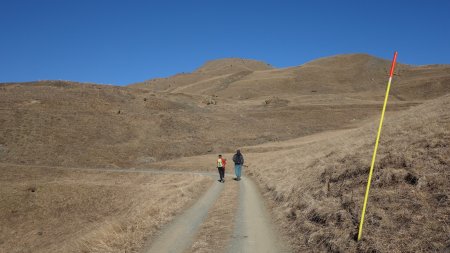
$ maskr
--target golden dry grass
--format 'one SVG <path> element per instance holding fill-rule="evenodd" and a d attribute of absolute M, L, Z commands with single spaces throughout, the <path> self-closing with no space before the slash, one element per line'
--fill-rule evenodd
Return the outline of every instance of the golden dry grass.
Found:
<path fill-rule="evenodd" d="M 1 188 L 0 225 L 0 252 L 136 252 L 143 244 L 145 240 L 150 240 L 157 230 L 179 213 L 205 190 L 212 181 L 209 177 L 194 175 L 105 172 L 96 172 L 38 168 L 1 166 L 0 181 Z"/>
<path fill-rule="evenodd" d="M 28 165 L 116 168 L 148 167 L 216 171 L 214 161 L 219 152 L 230 158 L 235 148 L 242 146 L 249 168 L 243 171 L 256 177 L 274 206 L 274 215 L 287 232 L 287 241 L 298 251 L 389 251 L 429 251 L 450 249 L 448 224 L 449 216 L 448 170 L 449 116 L 448 95 L 404 113 L 394 113 L 449 93 L 450 67 L 446 65 L 416 67 L 400 64 L 397 69 L 379 155 L 363 241 L 358 244 L 352 240 L 355 233 L 382 99 L 389 62 L 366 55 L 357 54 L 325 58 L 292 68 L 274 69 L 261 62 L 233 59 L 211 62 L 191 73 L 151 81 L 129 87 L 117 87 L 61 81 L 48 81 L 0 85 L 0 162 L 22 164 L 24 168 L 1 166 L 1 227 L 0 248 L 9 251 L 106 251 L 131 251 L 138 248 L 145 234 L 150 236 L 159 225 L 167 221 L 181 206 L 173 205 L 173 209 L 160 209 L 178 198 L 176 203 L 185 204 L 203 189 L 206 179 L 196 176 L 188 180 L 183 176 L 173 176 L 174 181 L 164 175 L 118 174 L 31 168 Z M 181 197 L 178 182 L 193 190 Z M 204 100 L 215 100 L 215 105 L 205 105 Z M 358 128 L 370 119 L 372 123 Z"/>
<path fill-rule="evenodd" d="M 210 62 L 193 73 L 177 75 L 127 87 L 75 83 L 66 81 L 51 81 L 5 84 L 0 84 L 0 162 L 20 164 L 83 167 L 148 167 L 151 162 L 183 157 L 212 153 L 232 152 L 236 146 L 251 145 L 296 138 L 328 130 L 343 129 L 354 126 L 378 113 L 377 103 L 383 99 L 386 77 L 389 65 L 388 61 L 362 54 L 328 57 L 292 68 L 274 69 L 261 62 L 241 59 L 227 59 Z M 450 67 L 446 65 L 417 67 L 404 65 L 399 65 L 395 78 L 396 85 L 392 87 L 391 109 L 401 110 L 449 92 Z M 213 99 L 215 104 L 207 105 L 203 102 Z"/>
<path fill-rule="evenodd" d="M 376 131 L 377 121 L 362 127 L 339 135 L 329 134 L 329 139 L 323 138 L 329 133 L 322 133 L 316 142 L 299 143 L 295 148 L 267 153 L 251 153 L 247 155 L 251 173 L 265 188 L 266 196 L 271 199 L 275 216 L 286 232 L 286 238 L 296 251 L 331 252 L 444 252 L 450 249 L 449 221 L 450 217 L 450 166 L 450 96 L 446 96 L 402 113 L 388 113 L 383 131 L 375 170 L 362 241 L 358 243 L 354 240 L 357 229 Z"/>

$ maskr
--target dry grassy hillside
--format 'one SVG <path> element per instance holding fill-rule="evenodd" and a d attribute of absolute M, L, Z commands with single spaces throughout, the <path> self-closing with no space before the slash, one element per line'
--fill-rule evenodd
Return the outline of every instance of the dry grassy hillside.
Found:
<path fill-rule="evenodd" d="M 191 84 L 190 75 L 181 75 L 176 77 L 189 85 L 179 86 L 171 92 L 158 92 L 151 89 L 141 89 L 134 87 L 117 87 L 105 85 L 84 84 L 62 81 L 45 81 L 29 83 L 1 84 L 0 92 L 0 162 L 6 163 L 63 166 L 104 167 L 149 167 L 152 162 L 186 156 L 231 151 L 237 146 L 254 145 L 274 141 L 291 139 L 327 130 L 350 128 L 379 113 L 379 102 L 383 99 L 385 78 L 388 62 L 365 55 L 350 55 L 327 58 L 289 69 L 272 69 L 264 63 L 249 60 L 229 59 L 209 62 L 191 75 L 208 75 L 209 79 Z M 422 72 L 430 75 L 425 83 L 420 74 L 411 85 L 399 81 L 398 85 L 409 91 L 393 98 L 388 110 L 401 110 L 417 104 L 424 100 L 449 91 L 445 81 L 449 78 L 446 66 L 420 67 Z M 363 75 L 376 77 L 381 81 L 369 80 L 377 85 L 373 89 L 368 85 L 359 86 Z M 368 73 L 355 75 L 350 67 L 341 68 L 349 62 L 356 62 L 352 66 Z M 219 95 L 206 96 L 199 89 L 205 91 L 220 90 Z M 417 100 L 408 98 L 417 98 L 420 92 L 427 94 Z"/>
<path fill-rule="evenodd" d="M 288 97 L 309 95 L 313 94 L 341 95 L 345 94 L 372 100 L 379 100 L 385 87 L 385 83 L 390 65 L 389 61 L 378 58 L 365 54 L 351 54 L 328 57 L 309 62 L 301 66 L 279 69 L 265 67 L 265 63 L 247 60 L 239 65 L 239 59 L 220 60 L 205 64 L 202 68 L 192 73 L 173 76 L 168 78 L 151 80 L 130 86 L 159 91 L 163 90 L 167 92 L 180 92 L 193 94 L 214 95 L 220 97 L 246 99 L 274 95 Z M 415 66 L 399 64 L 396 71 L 396 86 L 391 90 L 395 100 L 419 100 L 435 98 L 449 92 L 450 88 L 446 85 L 450 80 L 450 65 Z"/>
<path fill-rule="evenodd" d="M 444 252 L 450 251 L 450 183 L 450 96 L 448 95 L 403 112 L 388 113 L 381 139 L 375 170 L 362 242 L 358 244 L 354 240 L 357 232 L 365 187 L 378 122 L 374 121 L 359 128 L 342 132 L 326 132 L 309 137 L 278 144 L 264 145 L 260 148 L 247 149 L 247 159 L 250 163 L 250 174 L 257 178 L 274 205 L 273 209 L 277 220 L 287 232 L 289 243 L 294 245 L 297 252 L 311 251 L 318 252 Z M 267 152 L 270 147 L 275 151 Z"/>
<path fill-rule="evenodd" d="M 355 54 L 324 58 L 296 67 L 277 69 L 256 60 L 228 59 L 209 62 L 192 73 L 152 80 L 126 87 L 57 81 L 0 84 L 0 166 L 1 202 L 6 204 L 0 206 L 0 251 L 15 252 L 32 248 L 42 252 L 58 251 L 60 247 L 69 247 L 66 251 L 90 251 L 109 252 L 138 249 L 145 233 L 150 235 L 207 186 L 206 179 L 199 177 L 156 175 L 113 175 L 108 173 L 68 170 L 67 167 L 94 167 L 210 169 L 217 154 L 231 152 L 241 146 L 250 168 L 243 170 L 256 178 L 271 201 L 276 220 L 286 231 L 286 240 L 297 252 L 415 252 L 419 251 L 444 252 L 450 250 L 449 226 L 450 100 L 450 65 L 411 66 L 400 64 L 394 78 L 369 204 L 363 242 L 354 242 L 373 144 L 390 62 L 367 55 Z M 178 194 L 179 184 L 184 184 L 189 191 L 186 196 Z M 170 193 L 170 199 L 157 193 Z"/>
<path fill-rule="evenodd" d="M 228 58 L 219 60 L 209 61 L 192 73 L 185 73 L 179 74 L 166 78 L 159 78 L 150 80 L 140 83 L 132 84 L 131 87 L 144 88 L 150 88 L 155 91 L 165 91 L 174 90 L 181 87 L 195 83 L 219 78 L 226 79 L 231 75 L 239 73 L 250 73 L 254 71 L 271 69 L 270 65 L 259 61 L 235 58 Z"/>
<path fill-rule="evenodd" d="M 86 166 L 117 166 L 137 164 L 172 154 L 176 155 L 184 152 L 197 143 L 194 141 L 188 145 L 165 145 L 168 138 L 173 138 L 172 144 L 182 138 L 186 138 L 187 133 L 193 126 L 182 131 L 184 135 L 176 129 L 192 125 L 181 117 L 177 119 L 173 116 L 182 113 L 188 113 L 193 116 L 189 120 L 196 119 L 195 113 L 204 110 L 197 106 L 194 99 L 189 96 L 179 95 L 162 96 L 143 91 L 131 91 L 127 88 L 108 86 L 77 84 L 65 82 L 41 82 L 29 84 L 0 85 L 0 126 L 0 161 L 9 163 Z M 191 136 L 195 137 L 195 133 L 191 132 Z"/>
<path fill-rule="evenodd" d="M 145 241 L 150 239 L 161 227 L 172 219 L 201 194 L 213 181 L 208 177 L 196 175 L 134 173 L 100 171 L 76 170 L 22 166 L 10 166 L 0 165 L 0 202 L 0 252 L 16 253 L 23 252 L 139 252 Z"/>

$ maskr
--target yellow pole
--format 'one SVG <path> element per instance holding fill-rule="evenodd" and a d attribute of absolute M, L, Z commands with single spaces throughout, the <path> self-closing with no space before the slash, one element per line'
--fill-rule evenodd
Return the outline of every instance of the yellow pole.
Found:
<path fill-rule="evenodd" d="M 396 59 L 398 54 L 399 53 L 395 52 L 391 67 L 389 80 L 388 81 L 385 97 L 380 120 L 374 149 L 372 159 L 368 180 L 366 188 L 364 200 L 363 207 L 361 215 L 361 219 L 359 224 L 358 239 L 357 237 L 358 242 L 361 239 L 365 214 L 367 205 L 370 188 L 373 172 L 378 146 L 382 128 L 383 121 L 389 94 L 393 73 L 395 67 Z"/>

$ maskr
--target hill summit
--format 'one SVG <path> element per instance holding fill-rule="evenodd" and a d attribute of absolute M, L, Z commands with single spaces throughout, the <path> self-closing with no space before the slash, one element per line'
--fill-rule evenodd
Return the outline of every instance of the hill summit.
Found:
<path fill-rule="evenodd" d="M 243 71 L 251 71 L 268 70 L 273 68 L 270 65 L 264 62 L 255 60 L 236 58 L 225 58 L 221 59 L 209 61 L 195 71 L 195 73 L 203 73 L 214 74 L 218 75 L 235 73 Z"/>

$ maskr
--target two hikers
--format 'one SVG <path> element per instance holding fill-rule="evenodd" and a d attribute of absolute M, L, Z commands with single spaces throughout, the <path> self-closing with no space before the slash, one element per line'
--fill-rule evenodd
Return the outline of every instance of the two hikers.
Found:
<path fill-rule="evenodd" d="M 242 167 L 244 164 L 244 158 L 240 150 L 235 151 L 237 152 L 233 156 L 233 161 L 235 165 L 235 173 L 236 177 L 235 180 L 238 181 L 241 179 L 241 173 Z M 226 159 L 222 158 L 222 155 L 219 155 L 218 158 L 217 162 L 217 166 L 219 173 L 220 178 L 218 181 L 223 183 L 225 181 L 224 178 L 225 171 Z"/>

